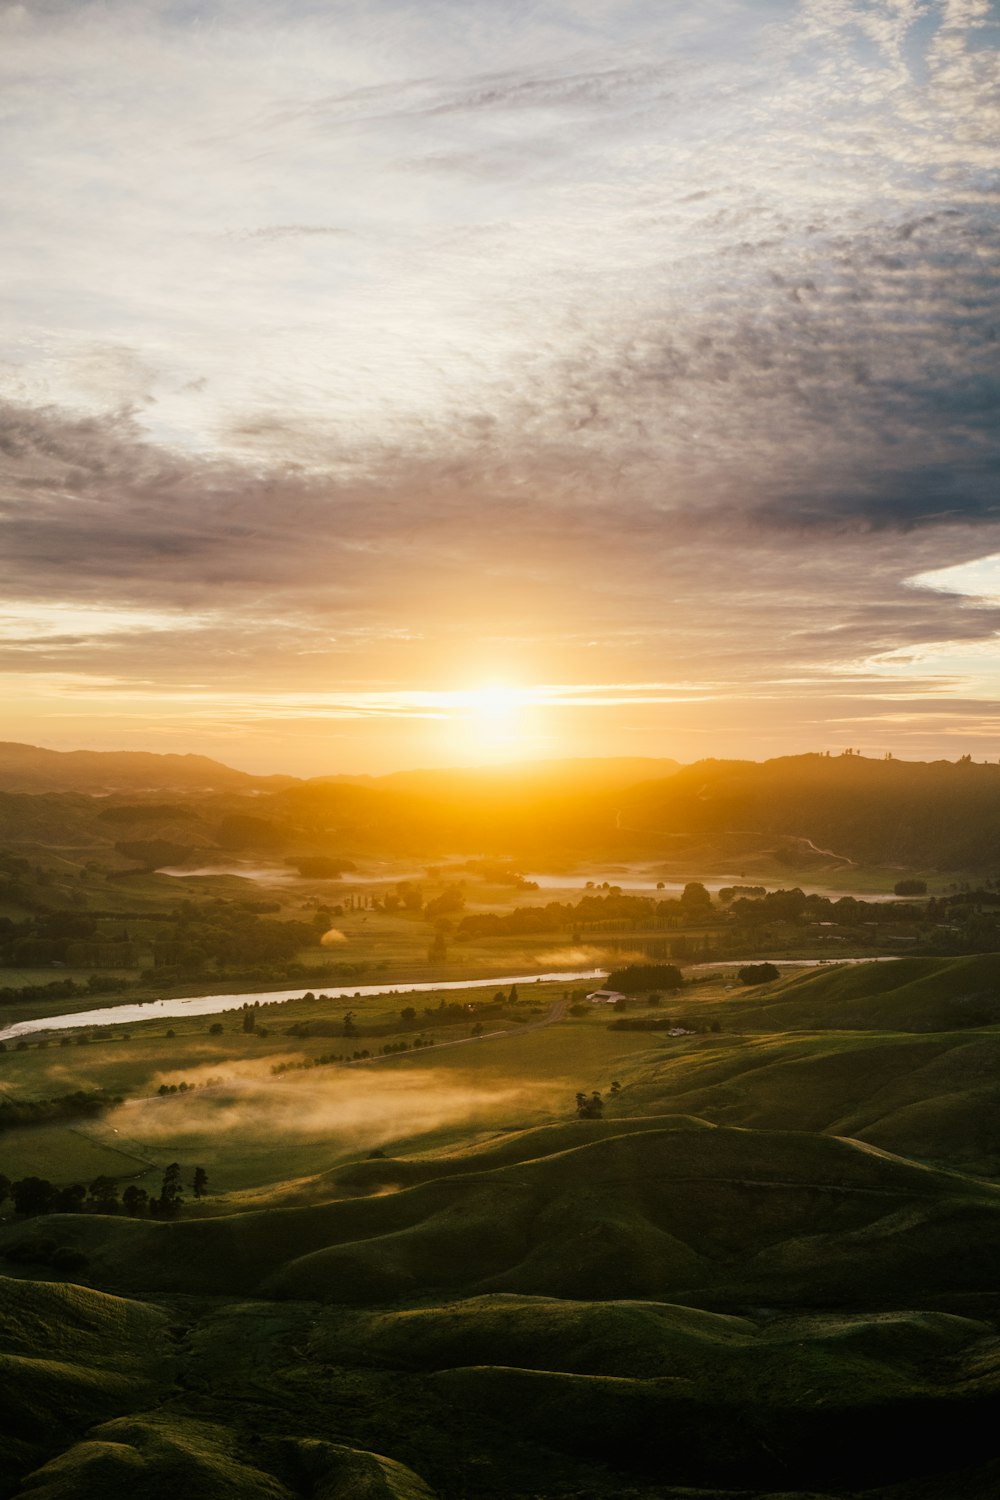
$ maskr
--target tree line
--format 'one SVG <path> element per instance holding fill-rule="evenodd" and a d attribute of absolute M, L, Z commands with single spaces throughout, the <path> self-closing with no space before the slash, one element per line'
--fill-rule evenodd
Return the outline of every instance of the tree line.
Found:
<path fill-rule="evenodd" d="M 55 1213 L 125 1214 L 135 1218 L 147 1217 L 169 1219 L 177 1216 L 184 1202 L 184 1189 L 180 1164 L 173 1162 L 164 1169 L 159 1195 L 152 1195 L 136 1183 L 127 1184 L 120 1197 L 116 1179 L 101 1174 L 88 1184 L 75 1183 L 60 1188 L 47 1179 L 29 1175 L 14 1182 L 0 1172 L 0 1207 L 10 1198 L 15 1213 L 22 1217 L 34 1217 Z M 208 1192 L 208 1177 L 204 1168 L 194 1167 L 190 1188 L 192 1196 L 197 1202 Z"/>

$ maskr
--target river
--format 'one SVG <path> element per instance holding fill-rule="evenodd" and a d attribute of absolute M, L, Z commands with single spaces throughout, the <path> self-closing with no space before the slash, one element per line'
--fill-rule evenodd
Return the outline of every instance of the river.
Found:
<path fill-rule="evenodd" d="M 145 1021 L 217 1014 L 253 1003 L 281 1002 L 301 997 L 307 991 L 301 984 L 295 988 L 263 992 L 207 995 L 101 1007 L 97 1009 L 22 1021 L 0 1031 L 0 1042 L 36 1033 L 100 1026 L 135 1024 Z M 384 995 L 399 995 L 482 988 L 496 989 L 542 982 L 570 982 L 603 978 L 607 971 L 602 968 L 582 971 L 523 974 L 474 979 L 333 987 L 321 986 L 314 992 L 332 1002 Z"/>
<path fill-rule="evenodd" d="M 133 1004 L 128 1003 L 16 1023 L 0 1031 L 0 1042 L 42 1032 L 140 1023 L 146 1021 L 218 1014 L 252 1003 L 282 1002 L 298 998 L 307 992 L 301 985 L 291 989 L 156 1000 Z M 360 986 L 320 987 L 316 994 L 333 1002 L 382 996 L 527 985 L 542 982 L 570 983 L 582 980 L 603 979 L 609 970 L 593 968 L 581 971 L 563 971 L 432 982 L 409 982 Z M 744 963 L 769 962 L 780 968 L 791 967 L 807 968 L 897 961 L 899 954 L 865 958 L 731 959 L 684 965 L 697 970 L 736 970 Z"/>

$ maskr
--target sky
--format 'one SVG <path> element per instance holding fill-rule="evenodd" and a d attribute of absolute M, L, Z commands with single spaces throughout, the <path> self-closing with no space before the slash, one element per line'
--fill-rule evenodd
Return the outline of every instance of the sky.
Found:
<path fill-rule="evenodd" d="M 56 748 L 198 751 L 244 769 L 305 775 L 586 755 L 753 758 L 846 747 L 911 759 L 1000 758 L 1000 3 L 996 0 L 318 0 L 31 0 L 0 8 L 0 146 L 5 164 L 0 240 L 0 736 Z"/>

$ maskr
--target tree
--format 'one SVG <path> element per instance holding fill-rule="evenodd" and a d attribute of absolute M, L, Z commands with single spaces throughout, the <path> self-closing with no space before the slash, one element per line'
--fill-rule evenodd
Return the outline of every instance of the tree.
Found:
<path fill-rule="evenodd" d="M 55 1206 L 57 1212 L 74 1213 L 82 1212 L 87 1191 L 83 1184 L 75 1183 L 59 1190 Z"/>
<path fill-rule="evenodd" d="M 167 1218 L 176 1216 L 183 1201 L 183 1193 L 181 1177 L 181 1167 L 175 1162 L 168 1165 L 164 1172 L 158 1206 L 160 1215 Z"/>
<path fill-rule="evenodd" d="M 118 1212 L 119 1206 L 115 1179 L 106 1175 L 99 1175 L 89 1184 L 87 1205 L 88 1209 L 94 1212 L 106 1214 L 114 1214 Z"/>
<path fill-rule="evenodd" d="M 13 1183 L 11 1189 L 15 1212 L 25 1217 L 42 1215 L 55 1211 L 58 1195 L 58 1191 L 50 1181 L 34 1176 L 29 1176 Z"/>
<path fill-rule="evenodd" d="M 397 893 L 407 911 L 419 912 L 423 904 L 423 897 L 419 889 L 410 882 L 404 881 L 397 886 Z"/>
<path fill-rule="evenodd" d="M 683 986 L 683 976 L 677 966 L 666 964 L 633 964 L 611 972 L 606 982 L 607 988 L 627 995 L 639 993 L 652 988 L 671 991 L 679 989 Z"/>
<path fill-rule="evenodd" d="M 424 910 L 425 919 L 432 921 L 436 918 L 447 916 L 461 911 L 465 904 L 464 895 L 460 887 L 455 884 L 451 884 L 439 895 L 426 903 Z"/>
<path fill-rule="evenodd" d="M 4 1174 L 0 1172 L 0 1204 L 4 1203 L 10 1195 L 11 1191 L 11 1180 Z"/>
<path fill-rule="evenodd" d="M 145 1215 L 148 1205 L 148 1194 L 145 1189 L 135 1184 L 129 1184 L 124 1190 L 122 1196 L 122 1203 L 128 1216 L 133 1217 L 141 1217 Z"/>
<path fill-rule="evenodd" d="M 195 1167 L 192 1184 L 192 1193 L 195 1199 L 199 1200 L 207 1194 L 207 1184 L 208 1180 L 206 1171 L 202 1166 Z"/>
<path fill-rule="evenodd" d="M 905 879 L 897 882 L 894 886 L 894 894 L 898 896 L 908 896 L 925 895 L 927 891 L 927 881 L 919 879 Z"/>
<path fill-rule="evenodd" d="M 358 1030 L 354 1021 L 354 1012 L 350 1011 L 344 1015 L 343 1024 L 343 1036 L 348 1037 L 353 1037 L 358 1035 Z"/>
<path fill-rule="evenodd" d="M 209 1035 L 214 1036 L 222 1035 L 224 1030 L 222 1022 L 214 1022 L 209 1029 Z"/>
<path fill-rule="evenodd" d="M 512 984 L 508 998 L 508 1003 L 513 1005 L 518 1002 L 518 993 L 516 984 Z"/>
<path fill-rule="evenodd" d="M 770 963 L 762 963 L 755 965 L 748 965 L 741 967 L 736 975 L 742 984 L 753 985 L 772 982 L 780 977 L 780 972 L 776 966 Z"/>
<path fill-rule="evenodd" d="M 704 908 L 711 906 L 711 896 L 703 884 L 699 882 L 688 882 L 685 886 L 680 898 L 681 905 L 687 908 L 696 907 Z"/>

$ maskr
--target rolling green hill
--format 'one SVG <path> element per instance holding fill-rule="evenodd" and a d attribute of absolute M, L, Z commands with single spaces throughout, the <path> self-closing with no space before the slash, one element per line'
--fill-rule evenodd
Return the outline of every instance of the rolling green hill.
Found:
<path fill-rule="evenodd" d="M 746 1029 L 784 1031 L 789 1029 L 943 1031 L 1000 1024 L 1000 954 L 988 953 L 943 959 L 902 958 L 889 963 L 825 968 L 755 991 L 726 1009 L 726 1017 Z"/>
<path fill-rule="evenodd" d="M 53 1216 L 45 1222 L 45 1246 L 84 1257 L 88 1281 L 115 1291 L 264 1296 L 364 1305 L 423 1295 L 511 1291 L 550 1296 L 680 1298 L 720 1306 L 756 1297 L 782 1305 L 900 1305 L 901 1288 L 938 1306 L 943 1293 L 991 1296 L 1000 1244 L 1000 1188 L 925 1167 L 839 1138 L 795 1132 L 660 1128 L 653 1117 L 644 1128 L 502 1165 L 453 1157 L 449 1173 L 403 1188 L 391 1183 L 390 1165 L 380 1162 L 373 1193 L 302 1207 L 165 1223 L 87 1216 Z M 0 1246 L 29 1268 L 40 1231 L 33 1220 L 0 1228 Z M 960 1268 L 951 1264 L 955 1241 L 966 1243 Z"/>
<path fill-rule="evenodd" d="M 812 1036 L 770 1035 L 713 1040 L 656 1061 L 628 1089 L 628 1107 L 667 1103 L 720 1124 L 766 1129 L 806 1131 L 853 1137 L 884 1149 L 974 1174 L 1000 1177 L 1000 1032 L 914 1034 L 829 1032 Z"/>
<path fill-rule="evenodd" d="M 619 1080 L 599 1119 L 527 1112 L 528 1126 L 435 1124 L 331 1169 L 262 1185 L 256 1207 L 194 1204 L 172 1220 L 64 1213 L 0 1222 L 0 1500 L 155 1500 L 178 1493 L 208 1500 L 808 1500 L 992 1500 L 1000 1485 L 994 1438 L 1000 1403 L 1000 1097 L 1000 1027 L 990 1021 L 1000 959 L 989 955 L 831 968 L 745 990 L 726 989 L 723 977 L 687 986 L 669 1003 L 702 1030 L 622 1036 L 594 1013 L 438 1054 L 433 1076 L 491 1084 L 560 1076 L 559 1099 L 581 1065 Z M 344 1071 L 332 1098 L 351 1101 L 383 1077 L 421 1082 L 406 1054 L 370 1071 Z M 243 1127 L 249 1148 L 274 1117 L 249 1103 Z M 278 1093 L 295 1110 L 296 1085 L 268 1077 L 253 1098 Z"/>
<path fill-rule="evenodd" d="M 698 1126 L 697 1122 L 641 1118 L 620 1131 L 607 1121 L 586 1122 L 581 1145 L 566 1126 L 519 1132 L 475 1151 L 443 1153 L 410 1163 L 412 1187 L 393 1182 L 402 1163 L 376 1159 L 330 1176 L 330 1189 L 346 1195 L 309 1207 L 161 1224 L 63 1216 L 2 1229 L 2 1243 L 24 1255 L 47 1240 L 89 1255 L 88 1279 L 134 1287 L 132 1298 L 30 1281 L 0 1280 L 0 1348 L 17 1385 L 7 1399 L 8 1473 L 31 1475 L 0 1494 L 82 1500 L 118 1492 L 153 1497 L 178 1484 L 206 1500 L 383 1497 L 387 1500 L 502 1496 L 697 1497 L 832 1494 L 918 1500 L 927 1481 L 985 1498 L 996 1478 L 992 1436 L 1000 1382 L 1000 1341 L 994 1331 L 1000 1216 L 999 1190 L 830 1137 Z"/>

